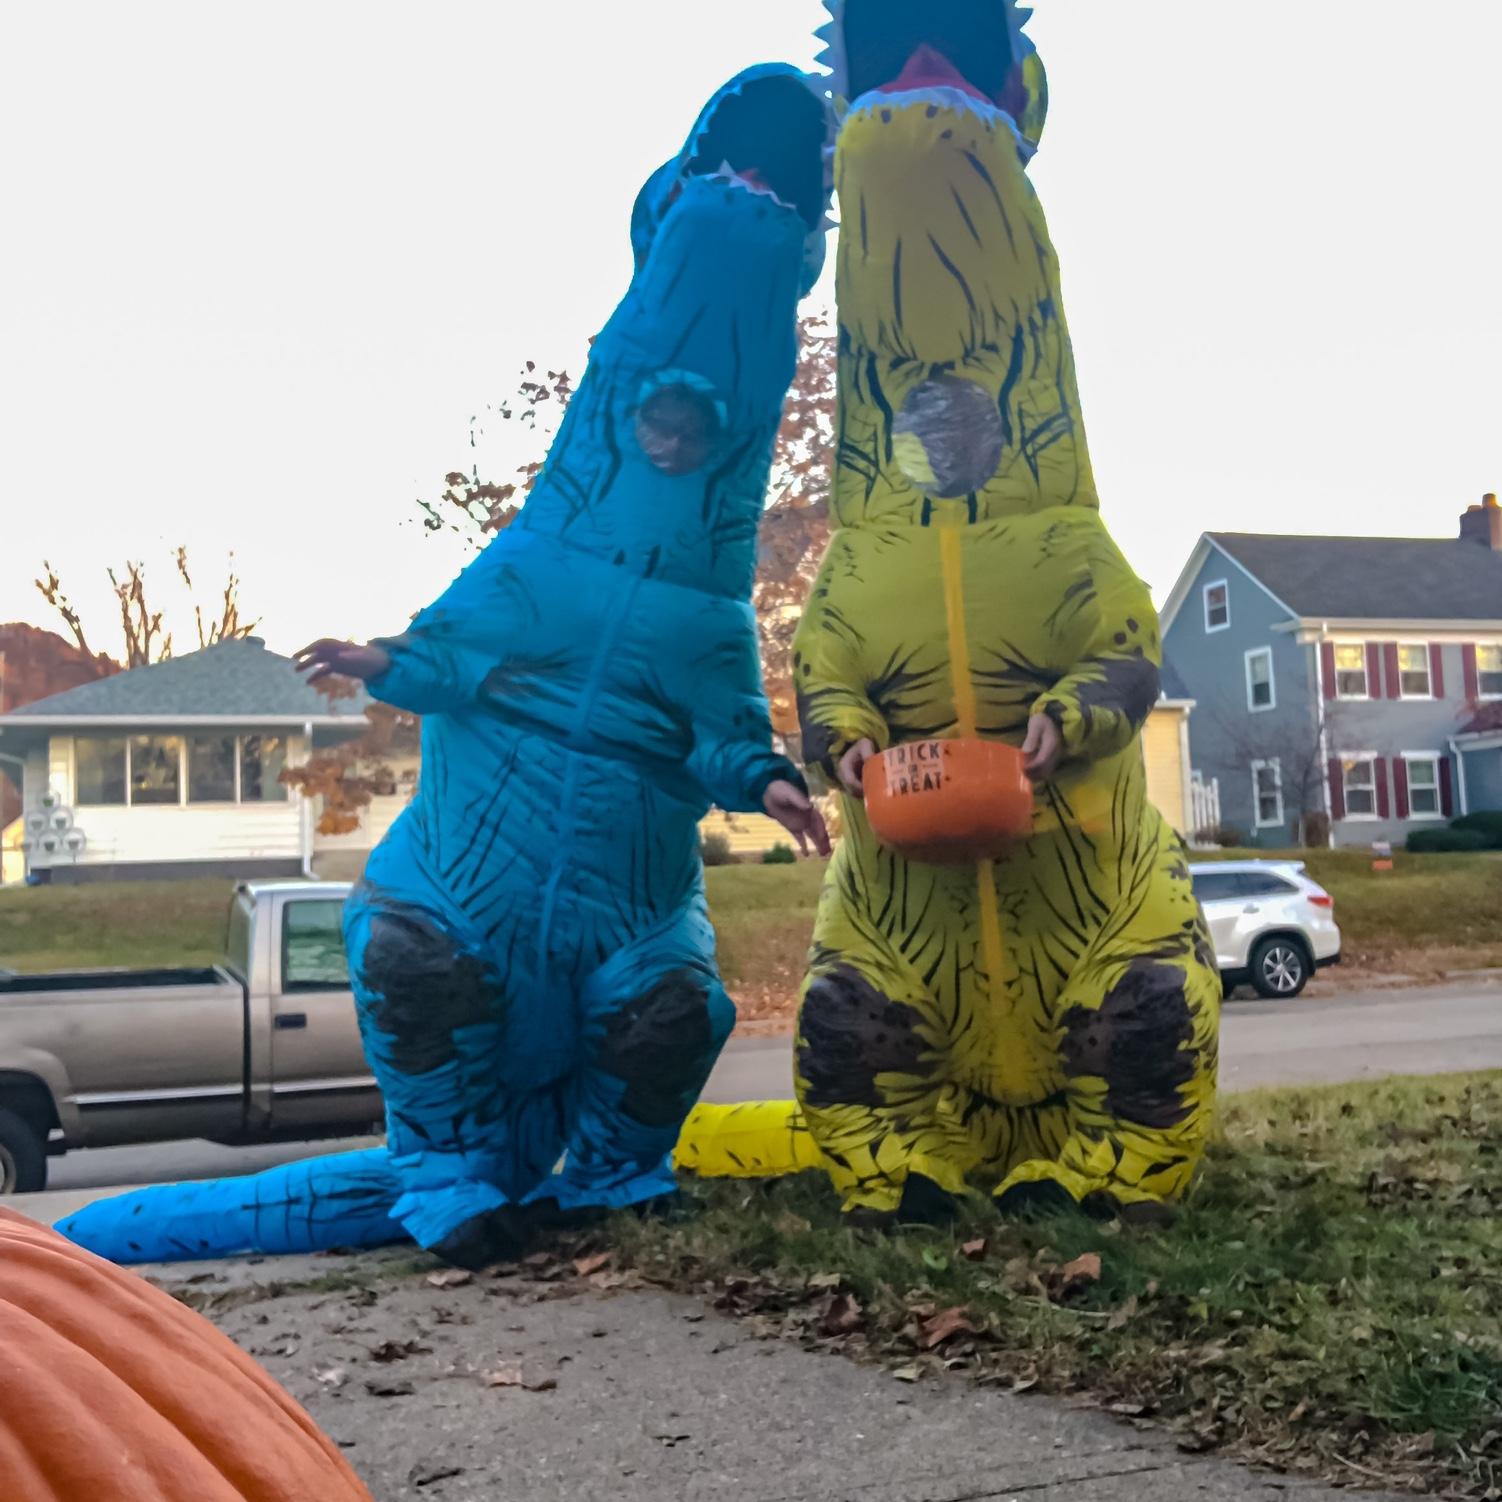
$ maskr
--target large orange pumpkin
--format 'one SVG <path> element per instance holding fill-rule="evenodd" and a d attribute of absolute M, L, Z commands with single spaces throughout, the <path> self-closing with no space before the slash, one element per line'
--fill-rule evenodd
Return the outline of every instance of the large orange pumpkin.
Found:
<path fill-rule="evenodd" d="M 0 1208 L 0 1496 L 7 1502 L 372 1502 L 369 1495 L 327 1436 L 270 1376 L 206 1320 L 146 1282 L 88 1254 L 41 1226 Z"/>
<path fill-rule="evenodd" d="M 869 822 L 879 841 L 910 859 L 933 864 L 967 864 L 996 857 L 1030 831 L 1034 797 L 1020 750 L 1001 743 L 962 737 L 901 744 L 867 760 L 862 774 Z"/>

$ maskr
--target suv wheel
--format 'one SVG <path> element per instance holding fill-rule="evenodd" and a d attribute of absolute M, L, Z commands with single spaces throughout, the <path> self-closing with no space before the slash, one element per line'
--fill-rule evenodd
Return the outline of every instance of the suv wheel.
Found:
<path fill-rule="evenodd" d="M 1302 945 L 1290 938 L 1272 937 L 1261 941 L 1254 949 L 1250 966 L 1252 983 L 1259 994 L 1266 999 L 1291 999 L 1301 994 L 1308 982 L 1310 966 L 1307 954 Z"/>

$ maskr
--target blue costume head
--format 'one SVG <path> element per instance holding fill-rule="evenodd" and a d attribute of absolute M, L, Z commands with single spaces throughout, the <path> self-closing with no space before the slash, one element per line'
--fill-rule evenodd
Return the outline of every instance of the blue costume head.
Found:
<path fill-rule="evenodd" d="M 636 199 L 631 232 L 636 269 L 631 288 L 592 348 L 590 365 L 519 525 L 528 530 L 549 532 L 636 571 L 723 595 L 748 596 L 754 567 L 755 542 L 783 400 L 796 368 L 797 341 L 792 309 L 815 281 L 823 264 L 828 193 L 826 174 L 827 109 L 801 73 L 785 65 L 763 65 L 746 71 L 713 96 L 680 153 L 651 176 Z"/>

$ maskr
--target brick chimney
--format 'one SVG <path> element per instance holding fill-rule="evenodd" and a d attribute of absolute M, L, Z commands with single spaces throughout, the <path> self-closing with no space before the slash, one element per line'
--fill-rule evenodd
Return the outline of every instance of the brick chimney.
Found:
<path fill-rule="evenodd" d="M 1502 509 L 1494 492 L 1484 496 L 1481 504 L 1471 506 L 1460 518 L 1460 539 L 1482 545 L 1502 554 Z"/>

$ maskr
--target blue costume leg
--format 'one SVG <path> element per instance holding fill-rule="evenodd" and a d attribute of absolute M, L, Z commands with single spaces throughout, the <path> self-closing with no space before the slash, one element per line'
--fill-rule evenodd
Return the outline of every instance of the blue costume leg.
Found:
<path fill-rule="evenodd" d="M 449 1253 L 448 1242 L 524 1196 L 548 1175 L 563 1153 L 567 1087 L 560 1081 L 538 1083 L 534 1072 L 516 1067 L 510 1045 L 510 1003 L 502 977 L 491 961 L 452 932 L 434 913 L 373 893 L 369 887 L 359 889 L 347 905 L 345 929 L 365 1050 L 387 1102 L 388 1152 L 402 1188 L 392 1214 L 419 1245 Z"/>
<path fill-rule="evenodd" d="M 681 1129 L 734 1025 L 735 1009 L 715 970 L 712 932 L 701 894 L 670 926 L 625 945 L 586 980 L 581 997 L 584 1020 L 583 1065 L 576 1082 L 576 1111 L 564 1166 L 535 1196 L 556 1199 L 561 1209 L 621 1208 L 670 1194 L 676 1188 L 671 1159 Z"/>

